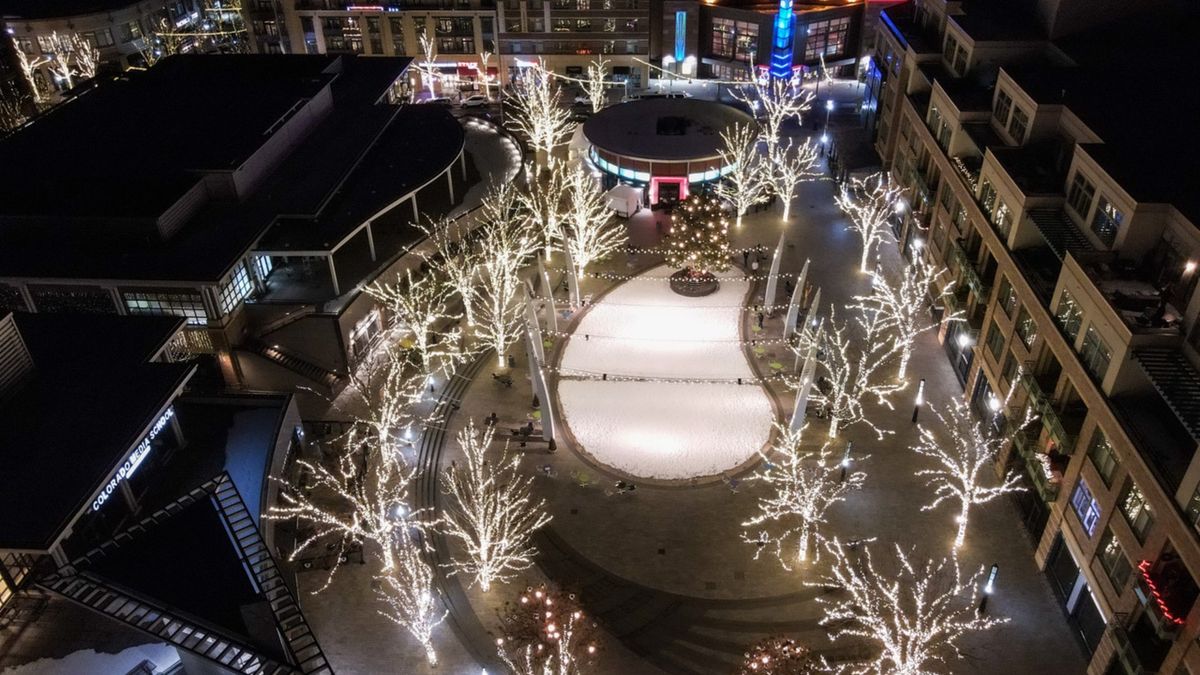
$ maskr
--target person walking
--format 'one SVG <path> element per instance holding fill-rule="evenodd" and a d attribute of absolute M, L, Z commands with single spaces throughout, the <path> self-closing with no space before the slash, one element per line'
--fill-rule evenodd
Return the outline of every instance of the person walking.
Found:
<path fill-rule="evenodd" d="M 757 311 L 757 324 L 760 331 L 763 327 L 764 321 L 764 313 L 761 311 Z"/>

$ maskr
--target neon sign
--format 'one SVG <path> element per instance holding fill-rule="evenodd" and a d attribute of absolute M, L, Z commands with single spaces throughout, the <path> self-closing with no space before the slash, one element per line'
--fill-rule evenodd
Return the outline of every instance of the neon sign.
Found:
<path fill-rule="evenodd" d="M 1156 584 L 1150 574 L 1151 561 L 1147 560 L 1142 560 L 1137 566 L 1142 576 L 1143 581 L 1146 585 L 1155 603 L 1163 617 L 1170 623 L 1176 625 L 1184 625 L 1185 619 L 1177 616 L 1172 612 L 1165 599 L 1161 594 Z"/>
<path fill-rule="evenodd" d="M 150 452 L 153 441 L 162 431 L 175 414 L 173 408 L 168 408 L 156 421 L 146 436 L 131 453 L 118 469 L 114 476 L 97 495 L 92 503 L 92 512 L 98 511 L 108 500 L 122 481 L 128 480 L 138 469 Z"/>

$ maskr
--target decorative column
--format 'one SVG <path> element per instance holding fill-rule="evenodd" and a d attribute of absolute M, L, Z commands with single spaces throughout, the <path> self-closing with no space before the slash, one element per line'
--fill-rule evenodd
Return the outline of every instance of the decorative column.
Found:
<path fill-rule="evenodd" d="M 777 282 L 784 244 L 784 238 L 785 234 L 781 234 L 779 241 L 775 250 L 769 272 L 764 299 L 765 310 L 768 316 L 773 315 L 773 308 L 775 304 L 775 297 L 777 289 Z"/>
<path fill-rule="evenodd" d="M 786 339 L 796 332 L 796 324 L 799 312 L 799 304 L 803 297 L 803 291 L 805 287 L 810 261 L 806 259 L 806 261 L 798 278 L 789 302 L 783 333 L 783 338 Z"/>
<path fill-rule="evenodd" d="M 806 351 L 804 364 L 800 379 L 800 387 L 797 392 L 795 405 L 790 424 L 790 428 L 794 433 L 804 426 L 807 404 L 814 381 L 816 362 L 816 339 L 810 339 Z"/>
<path fill-rule="evenodd" d="M 581 306 L 581 301 L 579 287 L 579 281 L 574 261 L 569 251 L 565 249 L 565 261 L 567 268 L 568 282 L 568 286 L 570 294 L 570 299 L 572 306 L 577 308 Z"/>

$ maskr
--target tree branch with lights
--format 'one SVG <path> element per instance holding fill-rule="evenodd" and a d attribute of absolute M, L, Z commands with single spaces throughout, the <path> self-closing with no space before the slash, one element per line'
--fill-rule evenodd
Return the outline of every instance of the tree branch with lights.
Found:
<path fill-rule="evenodd" d="M 470 420 L 467 426 L 457 434 L 457 440 L 463 455 L 462 464 L 454 463 L 442 474 L 442 489 L 449 498 L 439 525 L 447 535 L 459 541 L 465 550 L 465 557 L 451 559 L 451 573 L 468 576 L 486 593 L 495 582 L 508 583 L 516 573 L 530 568 L 536 551 L 531 540 L 533 533 L 550 522 L 551 516 L 545 512 L 545 500 L 532 497 L 532 479 L 517 472 L 519 459 L 508 455 L 506 446 L 490 457 L 488 450 L 493 441 L 495 427 L 490 425 L 480 431 Z"/>
<path fill-rule="evenodd" d="M 810 649 L 785 636 L 772 636 L 755 643 L 744 655 L 744 660 L 734 675 L 817 675 L 830 672 L 829 665 Z"/>
<path fill-rule="evenodd" d="M 520 217 L 515 189 L 507 183 L 495 188 L 486 196 L 480 209 L 482 236 L 478 261 L 478 279 L 472 291 L 478 321 L 475 327 L 476 337 L 495 350 L 499 367 L 505 367 L 505 351 L 519 337 L 523 299 L 521 291 L 523 284 L 519 274 L 526 261 L 537 249 L 537 244 L 525 218 Z"/>
<path fill-rule="evenodd" d="M 563 216 L 563 222 L 559 231 L 563 250 L 567 251 L 578 275 L 582 276 L 589 265 L 606 258 L 624 247 L 629 239 L 624 226 L 612 224 L 612 215 L 598 181 L 582 165 L 578 165 L 567 175 L 565 188 L 566 206 Z"/>
<path fill-rule="evenodd" d="M 831 641 L 847 638 L 866 639 L 880 652 L 873 661 L 843 667 L 839 672 L 866 675 L 923 674 L 962 658 L 960 644 L 965 637 L 1007 622 L 1007 618 L 995 618 L 976 612 L 976 606 L 983 569 L 964 577 L 956 557 L 918 562 L 897 545 L 895 559 L 880 570 L 865 542 L 857 556 L 836 538 L 826 546 L 834 561 L 824 579 L 809 585 L 842 590 L 838 595 L 818 595 L 817 600 L 823 610 L 821 624 L 829 628 Z"/>
<path fill-rule="evenodd" d="M 552 76 L 541 64 L 537 63 L 525 69 L 520 78 L 515 81 L 512 94 L 507 100 L 510 110 L 505 123 L 513 130 L 525 136 L 538 155 L 537 163 L 541 166 L 553 165 L 553 150 L 566 141 L 574 127 L 569 109 L 562 102 L 559 89 Z"/>
<path fill-rule="evenodd" d="M 448 286 L 460 299 L 463 304 L 463 313 L 469 327 L 474 325 L 474 281 L 478 272 L 479 256 L 472 248 L 468 237 L 469 231 L 457 221 L 442 219 L 423 228 L 433 245 L 431 252 L 422 254 L 425 261 L 433 273 L 440 275 Z"/>
<path fill-rule="evenodd" d="M 730 167 L 729 172 L 716 184 L 715 193 L 731 205 L 736 216 L 736 226 L 740 228 L 743 217 L 753 205 L 763 200 L 769 191 L 768 170 L 758 149 L 759 134 L 753 125 L 738 123 L 721 133 L 722 145 L 720 151 L 722 165 Z"/>
<path fill-rule="evenodd" d="M 935 408 L 934 412 L 945 428 L 948 438 L 944 441 L 938 439 L 931 429 L 923 425 L 919 429 L 919 443 L 911 448 L 919 454 L 934 460 L 938 464 L 935 468 L 918 471 L 915 475 L 927 478 L 926 485 L 933 490 L 933 501 L 922 507 L 923 511 L 934 510 L 944 502 L 956 503 L 958 507 L 957 528 L 953 546 L 957 549 L 963 544 L 967 530 L 969 514 L 972 506 L 985 504 L 1004 494 L 1022 491 L 1017 474 L 1010 472 L 996 485 L 985 485 L 987 469 L 994 461 L 1000 450 L 1012 436 L 991 433 L 982 421 L 976 420 L 966 404 L 956 398 L 944 413 Z M 1013 426 L 1017 434 L 1034 419 L 1028 407 L 1024 419 Z"/>
<path fill-rule="evenodd" d="M 768 174 L 772 191 L 783 203 L 783 221 L 788 219 L 792 202 L 801 181 L 820 179 L 821 173 L 817 170 L 820 159 L 820 147 L 809 140 L 797 145 L 790 138 L 786 144 L 778 143 L 771 146 Z"/>
<path fill-rule="evenodd" d="M 793 431 L 785 425 L 777 425 L 777 438 L 769 452 L 760 452 L 765 467 L 748 480 L 765 484 L 769 492 L 757 500 L 757 514 L 744 522 L 743 541 L 756 545 L 755 560 L 765 551 L 772 551 L 786 571 L 791 571 L 794 564 L 804 564 L 819 557 L 821 538 L 820 529 L 826 522 L 826 514 L 831 507 L 847 499 L 850 492 L 860 489 L 867 475 L 860 471 L 848 472 L 848 457 L 839 464 L 832 456 L 830 445 L 826 442 L 818 451 L 806 450 L 802 447 L 802 430 Z"/>
<path fill-rule="evenodd" d="M 433 645 L 433 632 L 444 620 L 448 614 L 434 585 L 434 569 L 424 560 L 424 554 L 430 550 L 422 537 L 422 533 L 409 528 L 402 528 L 395 537 L 393 560 L 395 564 L 377 576 L 376 596 L 385 607 L 378 612 L 407 631 L 423 648 L 427 662 L 432 667 L 438 666 L 438 657 Z"/>
<path fill-rule="evenodd" d="M 565 165 L 557 165 L 529 179 L 528 187 L 518 194 L 518 199 L 524 213 L 533 221 L 535 234 L 540 235 L 544 258 L 549 259 L 556 246 L 563 237 L 563 221 L 566 209 L 564 202 L 567 191 L 567 180 L 568 172 Z"/>
<path fill-rule="evenodd" d="M 598 647 L 595 639 L 596 625 L 585 615 L 576 595 L 551 588 L 544 585 L 526 588 L 516 601 L 507 603 L 501 615 L 501 637 L 497 639 L 497 653 L 512 675 L 582 675 L 594 662 L 598 653 Z"/>
<path fill-rule="evenodd" d="M 441 325 L 461 318 L 448 310 L 453 289 L 438 274 L 428 274 L 415 280 L 411 270 L 407 270 L 405 276 L 395 283 L 376 282 L 366 287 L 364 292 L 385 306 L 395 329 L 402 333 L 401 344 L 407 346 L 416 357 L 422 373 L 429 377 L 449 374 L 455 364 L 466 358 L 461 332 L 456 328 L 442 330 Z"/>
<path fill-rule="evenodd" d="M 762 137 L 768 147 L 768 155 L 772 154 L 781 141 L 783 124 L 790 119 L 795 119 L 798 126 L 802 121 L 803 115 L 810 109 L 814 95 L 803 88 L 802 75 L 796 70 L 790 78 L 754 78 L 748 91 L 734 89 L 731 94 L 756 114 L 761 109 L 763 113 Z"/>
<path fill-rule="evenodd" d="M 869 264 L 872 253 L 885 241 L 892 237 L 889 225 L 889 219 L 895 211 L 904 190 L 892 181 L 885 171 L 862 178 L 852 178 L 835 197 L 836 202 L 851 221 L 846 228 L 857 234 L 862 242 L 860 271 L 864 273 L 870 271 Z"/>
<path fill-rule="evenodd" d="M 592 113 L 598 112 L 603 108 L 606 101 L 608 84 L 609 62 L 601 56 L 598 60 L 594 60 L 587 66 L 585 89 L 591 102 Z"/>
<path fill-rule="evenodd" d="M 904 380 L 917 338 L 922 334 L 937 327 L 941 323 L 932 320 L 928 308 L 929 302 L 936 304 L 953 295 L 953 280 L 939 289 L 937 281 L 947 272 L 945 268 L 935 267 L 917 256 L 913 263 L 904 266 L 898 279 L 892 279 L 882 272 L 877 272 L 873 277 L 871 293 L 865 296 L 855 296 L 856 307 L 864 312 L 872 312 L 877 314 L 884 329 L 889 332 L 899 353 L 899 365 L 898 378 Z M 941 321 L 961 320 L 962 312 L 958 311 L 943 316 Z"/>

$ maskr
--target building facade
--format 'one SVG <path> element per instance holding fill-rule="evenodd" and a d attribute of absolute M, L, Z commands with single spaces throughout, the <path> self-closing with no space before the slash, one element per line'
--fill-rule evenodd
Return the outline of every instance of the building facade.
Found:
<path fill-rule="evenodd" d="M 895 227 L 905 256 L 921 256 L 947 269 L 944 281 L 955 283 L 953 297 L 939 311 L 960 310 L 965 321 L 945 323 L 939 336 L 977 414 L 1014 439 L 997 459 L 996 470 L 1021 473 L 1026 491 L 1016 499 L 1038 561 L 1090 660 L 1089 673 L 1200 673 L 1200 608 L 1196 604 L 1200 566 L 1200 462 L 1195 460 L 1200 427 L 1200 294 L 1195 293 L 1200 252 L 1199 211 L 1194 197 L 1196 140 L 1179 134 L 1196 98 L 1145 74 L 1152 63 L 1182 53 L 1161 25 L 1195 26 L 1195 14 L 1122 16 L 1132 8 L 1044 2 L 1028 15 L 1010 11 L 998 15 L 995 3 L 928 0 L 885 8 L 880 15 L 863 111 L 884 164 L 906 189 L 907 215 Z M 1126 39 L 1149 46 L 1140 54 L 1104 47 Z M 1037 420 L 1023 429 L 1012 428 L 1030 412 Z M 1137 101 L 1122 111 L 1115 100 Z"/>

